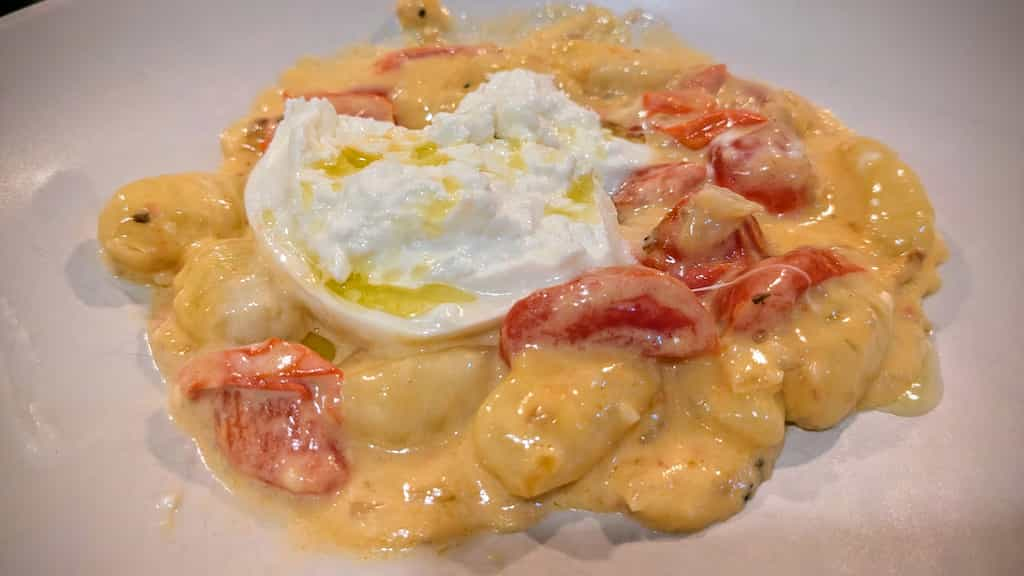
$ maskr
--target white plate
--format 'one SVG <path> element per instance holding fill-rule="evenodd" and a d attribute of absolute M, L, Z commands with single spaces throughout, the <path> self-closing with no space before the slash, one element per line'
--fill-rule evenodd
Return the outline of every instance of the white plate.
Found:
<path fill-rule="evenodd" d="M 391 26 L 390 3 L 325 0 L 305 3 L 99 0 L 78 2 L 52 0 L 0 19 L 0 471 L 0 574 L 225 574 L 372 572 L 376 574 L 507 573 L 731 573 L 1011 574 L 1024 572 L 1024 392 L 1021 338 L 1024 275 L 1019 248 L 1024 210 L 1024 114 L 1021 110 L 1024 2 L 878 1 L 841 3 L 653 0 L 635 3 L 668 17 L 682 35 L 742 73 L 789 87 L 832 109 L 854 129 L 889 143 L 915 167 L 928 187 L 953 257 L 943 270 L 946 286 L 926 307 L 935 322 L 947 395 L 938 410 L 923 418 L 906 419 L 875 413 L 860 415 L 834 430 L 816 434 L 791 431 L 775 476 L 737 518 L 690 537 L 656 536 L 614 516 L 562 515 L 524 534 L 482 537 L 441 557 L 425 552 L 392 562 L 367 564 L 294 550 L 278 530 L 240 507 L 206 472 L 189 442 L 166 418 L 162 384 L 152 367 L 142 337 L 144 312 L 134 291 L 110 278 L 98 260 L 94 220 L 115 187 L 145 175 L 216 167 L 219 131 L 246 110 L 252 97 L 301 54 L 325 53 Z M 181 494 L 173 527 L 163 527 L 162 497 Z M 473 10 L 494 12 L 495 2 L 475 3 Z"/>

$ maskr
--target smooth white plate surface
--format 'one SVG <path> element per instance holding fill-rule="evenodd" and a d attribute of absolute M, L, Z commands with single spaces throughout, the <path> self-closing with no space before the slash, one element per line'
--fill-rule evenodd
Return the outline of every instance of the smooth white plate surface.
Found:
<path fill-rule="evenodd" d="M 392 29 L 389 2 L 235 2 L 103 0 L 73 2 L 53 0 L 0 19 L 0 467 L 4 477 L 0 508 L 0 573 L 5 574 L 472 574 L 695 573 L 842 574 L 1008 574 L 1024 572 L 1024 423 L 1024 353 L 1021 338 L 1024 268 L 1019 249 L 1024 203 L 1024 116 L 1021 112 L 1024 3 L 935 1 L 800 2 L 631 0 L 607 2 L 622 9 L 638 5 L 668 17 L 683 37 L 743 73 L 795 90 L 832 109 L 853 128 L 891 144 L 919 172 L 931 195 L 952 256 L 942 273 L 947 286 L 926 306 L 936 325 L 946 396 L 939 409 L 924 418 L 906 419 L 875 413 L 857 416 L 833 431 L 815 434 L 791 431 L 774 477 L 737 518 L 690 537 L 657 536 L 615 517 L 567 514 L 523 534 L 481 537 L 442 556 L 427 552 L 382 564 L 296 552 L 273 526 L 244 510 L 208 475 L 188 440 L 166 419 L 163 385 L 146 355 L 140 293 L 110 278 L 97 257 L 94 219 L 116 186 L 150 174 L 215 168 L 219 159 L 218 132 L 248 109 L 251 98 L 300 55 L 329 53 L 341 45 Z M 158 505 L 167 494 L 182 495 L 173 527 L 161 527 L 168 513 Z M 493 14 L 497 2 L 453 3 Z"/>

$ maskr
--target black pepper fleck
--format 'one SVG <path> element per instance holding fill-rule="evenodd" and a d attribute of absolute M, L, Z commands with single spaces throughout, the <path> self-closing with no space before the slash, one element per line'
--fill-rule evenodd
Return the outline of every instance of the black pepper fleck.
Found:
<path fill-rule="evenodd" d="M 765 460 L 762 458 L 757 458 L 755 462 L 755 466 L 760 469 L 761 468 L 763 468 L 765 464 Z"/>
<path fill-rule="evenodd" d="M 761 304 L 769 298 L 770 294 L 768 293 L 760 293 L 753 296 L 751 300 L 754 304 Z"/>
<path fill-rule="evenodd" d="M 422 19 L 423 18 L 425 18 L 427 13 L 426 9 L 421 7 L 418 12 L 418 17 Z"/>
<path fill-rule="evenodd" d="M 141 211 L 133 214 L 132 219 L 134 222 L 142 224 L 149 223 L 151 219 L 150 213 L 147 211 Z"/>
<path fill-rule="evenodd" d="M 471 83 L 468 82 L 463 85 L 464 90 L 465 89 L 469 89 L 471 87 Z"/>

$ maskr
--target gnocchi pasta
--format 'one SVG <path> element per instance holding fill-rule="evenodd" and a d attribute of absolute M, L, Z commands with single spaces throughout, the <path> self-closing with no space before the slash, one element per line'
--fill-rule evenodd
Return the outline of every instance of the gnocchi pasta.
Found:
<path fill-rule="evenodd" d="M 114 269 L 130 278 L 160 283 L 179 269 L 189 245 L 206 238 L 227 238 L 243 234 L 246 221 L 242 207 L 241 182 L 233 176 L 221 174 L 188 173 L 159 176 L 133 182 L 119 189 L 108 203 L 99 218 L 98 238 Z"/>

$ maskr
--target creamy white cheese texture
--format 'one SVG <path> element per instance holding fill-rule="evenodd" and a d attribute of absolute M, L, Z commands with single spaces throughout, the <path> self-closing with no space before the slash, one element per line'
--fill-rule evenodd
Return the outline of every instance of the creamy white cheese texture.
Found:
<path fill-rule="evenodd" d="M 651 162 L 649 148 L 613 137 L 602 129 L 597 114 L 576 104 L 556 88 L 551 77 L 524 70 L 499 72 L 464 98 L 453 113 L 438 113 L 424 130 L 411 130 L 375 120 L 338 115 L 326 100 L 290 100 L 270 147 L 252 172 L 246 188 L 246 205 L 251 224 L 291 275 L 299 280 L 308 301 L 342 327 L 372 334 L 414 338 L 452 335 L 500 320 L 514 302 L 534 290 L 570 279 L 588 269 L 633 261 L 618 233 L 616 217 L 609 195 L 634 167 Z M 441 286 L 459 291 L 461 297 L 409 315 L 361 305 L 338 289 L 358 279 L 360 285 L 397 287 L 399 294 L 429 286 Z"/>

